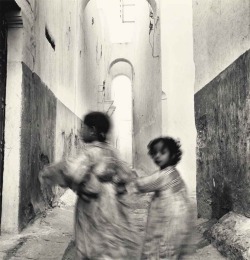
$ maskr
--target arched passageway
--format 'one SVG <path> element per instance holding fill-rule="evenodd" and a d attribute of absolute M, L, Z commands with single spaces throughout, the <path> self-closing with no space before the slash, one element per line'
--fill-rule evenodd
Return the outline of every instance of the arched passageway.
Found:
<path fill-rule="evenodd" d="M 95 97 L 99 95 L 98 104 L 98 109 L 108 113 L 112 112 L 113 99 L 111 95 L 111 87 L 113 79 L 120 74 L 126 76 L 131 80 L 133 88 L 131 93 L 133 102 L 132 112 L 133 124 L 133 130 L 131 138 L 132 142 L 132 150 L 134 166 L 145 170 L 153 171 L 155 167 L 151 160 L 148 159 L 146 146 L 148 142 L 157 136 L 161 135 L 161 95 L 162 91 L 161 86 L 160 34 L 160 23 L 158 19 L 154 19 L 153 10 L 156 9 L 156 1 L 151 1 L 139 0 L 135 1 L 134 11 L 136 15 L 133 23 L 129 24 L 124 23 L 120 17 L 119 6 L 120 2 L 111 0 L 108 2 L 95 0 L 93 1 L 88 1 L 89 4 L 83 8 L 84 12 L 82 19 L 83 30 L 80 42 L 82 46 L 82 56 L 80 59 L 79 69 L 81 70 L 79 82 L 82 82 L 86 107 L 95 107 Z M 107 21 L 112 15 L 113 7 L 109 10 L 110 3 L 117 4 L 114 22 L 117 22 L 117 27 L 122 31 L 124 26 L 128 26 L 133 30 L 124 37 L 113 37 L 117 30 Z M 129 162 L 133 161 L 129 158 Z"/>
<path fill-rule="evenodd" d="M 111 87 L 111 97 L 114 102 L 113 105 L 115 109 L 112 115 L 113 123 L 114 124 L 112 137 L 114 145 L 119 151 L 122 159 L 127 162 L 131 165 L 133 165 L 133 150 L 132 152 L 133 133 L 132 102 L 132 85 L 131 81 L 128 77 L 123 75 L 119 75 L 113 79 Z"/>

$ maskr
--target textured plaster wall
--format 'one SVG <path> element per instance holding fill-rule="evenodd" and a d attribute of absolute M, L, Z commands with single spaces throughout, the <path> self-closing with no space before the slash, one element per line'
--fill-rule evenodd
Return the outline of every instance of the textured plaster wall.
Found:
<path fill-rule="evenodd" d="M 249 153 L 250 141 L 249 132 L 250 122 L 249 117 L 250 99 L 249 95 L 250 85 L 250 52 L 249 50 L 234 62 L 225 70 L 195 95 L 196 126 L 198 134 L 197 145 L 197 191 L 198 213 L 202 218 L 219 218 L 228 212 L 233 211 L 250 217 L 250 205 Z"/>
<path fill-rule="evenodd" d="M 249 59 L 250 37 L 250 2 L 246 0 L 227 1 L 217 0 L 202 1 L 198 0 L 193 0 L 193 25 L 195 74 L 195 111 L 197 134 L 197 186 L 198 214 L 208 218 L 215 217 L 219 218 L 230 210 L 249 215 L 249 196 L 248 192 L 249 188 L 248 172 L 249 156 L 248 128 L 249 121 L 248 117 L 249 111 Z"/>
<path fill-rule="evenodd" d="M 28 67 L 23 64 L 22 115 L 21 142 L 20 184 L 19 221 L 19 229 L 25 227 L 31 219 L 41 212 L 48 206 L 52 206 L 56 197 L 62 193 L 62 189 L 51 189 L 48 187 L 41 187 L 38 178 L 38 174 L 44 165 L 62 157 L 75 154 L 80 144 L 78 134 L 81 124 L 81 120 L 75 116 L 73 112 L 63 105 L 34 72 L 33 74 Z"/>
<path fill-rule="evenodd" d="M 43 84 L 38 76 L 30 71 L 30 70 L 27 66 L 23 64 L 22 114 L 21 143 L 21 155 L 20 188 L 20 200 L 19 209 L 20 228 L 24 227 L 35 215 L 43 210 L 45 203 L 38 178 L 38 174 L 47 159 L 47 163 L 52 162 L 54 158 L 54 145 L 55 139 L 54 137 L 56 121 L 56 99 L 52 92 Z"/>

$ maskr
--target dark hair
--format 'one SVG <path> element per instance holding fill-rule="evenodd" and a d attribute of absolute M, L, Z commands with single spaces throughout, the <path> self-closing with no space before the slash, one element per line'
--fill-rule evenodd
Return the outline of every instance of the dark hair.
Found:
<path fill-rule="evenodd" d="M 106 135 L 109 131 L 111 126 L 111 123 L 109 118 L 108 115 L 105 114 L 101 112 L 89 112 L 84 118 L 83 123 L 89 127 L 94 128 L 95 128 L 96 131 L 98 136 L 99 141 L 105 141 L 106 139 Z"/>
<path fill-rule="evenodd" d="M 160 137 L 153 140 L 149 143 L 147 147 L 151 156 L 154 154 L 154 147 L 157 143 L 162 142 L 164 147 L 164 148 L 168 148 L 171 156 L 172 158 L 170 164 L 171 165 L 175 165 L 181 160 L 182 154 L 181 146 L 180 142 L 170 137 Z"/>

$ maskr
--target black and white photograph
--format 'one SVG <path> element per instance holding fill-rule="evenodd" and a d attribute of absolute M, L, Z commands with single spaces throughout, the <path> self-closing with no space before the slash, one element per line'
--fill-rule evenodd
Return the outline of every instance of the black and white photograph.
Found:
<path fill-rule="evenodd" d="M 250 260 L 250 0 L 0 0 L 0 259 L 5 260 L 225 260 Z"/>

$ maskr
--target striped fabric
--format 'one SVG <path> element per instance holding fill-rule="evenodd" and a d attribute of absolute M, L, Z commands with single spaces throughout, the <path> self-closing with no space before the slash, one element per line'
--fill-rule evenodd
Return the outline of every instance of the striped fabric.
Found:
<path fill-rule="evenodd" d="M 148 216 L 146 231 L 141 259 L 147 260 L 152 259 L 156 260 L 161 259 L 179 259 L 183 246 L 189 238 L 190 232 L 192 229 L 192 218 L 193 216 L 185 185 L 178 171 L 173 167 L 168 167 L 149 176 L 138 179 L 137 184 L 138 190 L 144 193 L 153 193 L 153 197 L 151 203 Z"/>
<path fill-rule="evenodd" d="M 184 185 L 183 180 L 182 180 L 178 171 L 173 167 L 169 167 L 165 169 L 157 172 L 149 176 L 141 178 L 137 181 L 137 186 L 140 192 L 150 192 L 161 191 L 173 188 L 178 191 L 180 189 L 185 186 Z"/>

